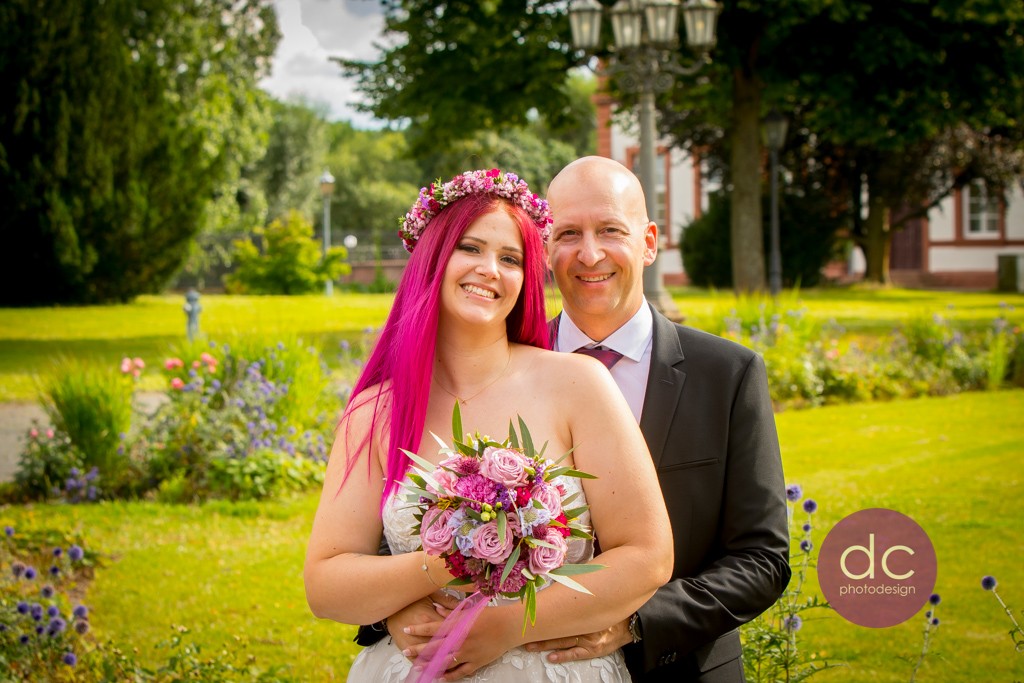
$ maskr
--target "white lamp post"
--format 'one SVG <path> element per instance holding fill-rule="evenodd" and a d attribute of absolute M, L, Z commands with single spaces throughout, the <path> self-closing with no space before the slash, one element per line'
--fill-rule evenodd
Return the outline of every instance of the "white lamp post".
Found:
<path fill-rule="evenodd" d="M 657 216 L 656 153 L 655 94 L 673 88 L 675 74 L 692 75 L 710 61 L 708 54 L 715 42 L 715 28 L 720 6 L 711 0 L 690 0 L 682 7 L 689 46 L 698 53 L 698 59 L 686 68 L 677 61 L 675 52 L 679 15 L 679 0 L 619 0 L 610 11 L 614 40 L 611 48 L 614 54 L 607 70 L 618 79 L 623 90 L 639 93 L 640 105 L 640 179 L 645 193 L 648 218 Z M 574 0 L 569 11 L 574 47 L 593 54 L 601 48 L 600 27 L 603 6 L 595 0 Z M 644 270 L 644 288 L 647 299 L 660 311 L 670 317 L 679 318 L 679 313 L 672 299 L 664 289 L 660 269 L 660 258 Z M 669 226 L 658 226 L 664 235 Z"/>
<path fill-rule="evenodd" d="M 334 189 L 335 179 L 328 169 L 325 169 L 319 180 L 320 189 L 323 200 L 323 257 L 326 262 L 331 245 L 330 201 Z M 333 282 L 329 277 L 326 282 L 325 290 L 325 294 L 330 297 L 333 293 Z"/>
<path fill-rule="evenodd" d="M 763 121 L 765 143 L 770 153 L 770 191 L 771 211 L 769 273 L 769 281 L 770 293 L 774 297 L 780 293 L 782 286 L 782 273 L 778 197 L 778 153 L 784 145 L 788 126 L 787 118 L 773 108 Z"/>

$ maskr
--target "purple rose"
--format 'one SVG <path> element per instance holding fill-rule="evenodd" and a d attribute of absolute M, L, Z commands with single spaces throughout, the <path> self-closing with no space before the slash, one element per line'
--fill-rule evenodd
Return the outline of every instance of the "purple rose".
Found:
<path fill-rule="evenodd" d="M 527 464 L 526 458 L 516 451 L 509 449 L 500 449 L 489 447 L 484 452 L 480 468 L 481 474 L 510 488 L 520 487 L 528 483 L 529 476 L 525 468 Z"/>
<path fill-rule="evenodd" d="M 551 514 L 552 518 L 556 518 L 563 511 L 561 494 L 555 486 L 544 484 L 538 484 L 533 490 L 532 494 L 533 498 L 542 504 Z"/>
<path fill-rule="evenodd" d="M 453 530 L 448 523 L 454 509 L 450 508 L 443 511 L 432 507 L 425 512 L 421 521 L 421 542 L 424 550 L 430 555 L 439 555 L 451 549 Z"/>
<path fill-rule="evenodd" d="M 537 546 L 531 548 L 529 560 L 529 570 L 536 575 L 546 574 L 564 564 L 567 551 L 567 544 L 561 534 L 555 529 L 548 527 L 535 536 L 540 540 L 545 541 L 555 547 Z"/>
<path fill-rule="evenodd" d="M 487 561 L 493 564 L 503 563 L 511 554 L 513 546 L 511 530 L 506 526 L 504 535 L 499 535 L 497 523 L 492 521 L 481 526 L 473 536 L 473 556 Z"/>

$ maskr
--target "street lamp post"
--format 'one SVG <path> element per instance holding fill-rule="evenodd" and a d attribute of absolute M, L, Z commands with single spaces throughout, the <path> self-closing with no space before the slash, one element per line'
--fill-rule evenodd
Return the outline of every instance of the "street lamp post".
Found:
<path fill-rule="evenodd" d="M 331 246 L 330 200 L 334 189 L 335 179 L 328 169 L 325 169 L 319 180 L 321 194 L 323 199 L 323 258 L 326 263 Z M 333 295 L 333 281 L 328 277 L 325 287 L 325 294 L 329 296 Z"/>
<path fill-rule="evenodd" d="M 782 272 L 778 196 L 778 154 L 785 142 L 788 125 L 787 118 L 773 108 L 764 120 L 764 138 L 770 154 L 770 194 L 771 208 L 769 275 L 769 286 L 771 295 L 775 297 L 780 293 L 782 286 Z"/>
<path fill-rule="evenodd" d="M 720 6 L 712 0 L 690 0 L 682 7 L 688 45 L 699 54 L 697 60 L 686 68 L 679 63 L 674 52 L 677 43 L 679 0 L 620 0 L 610 10 L 614 39 L 611 49 L 614 55 L 607 71 L 616 77 L 624 91 L 639 93 L 640 109 L 640 179 L 644 190 L 649 221 L 657 217 L 655 95 L 674 87 L 675 75 L 693 75 L 710 61 L 709 52 L 715 43 L 715 27 Z M 595 0 L 575 0 L 569 10 L 574 47 L 594 54 L 600 49 L 600 25 L 604 8 Z M 663 287 L 659 258 L 644 271 L 643 283 L 646 297 L 657 309 L 669 317 L 678 319 L 680 315 L 673 301 Z M 661 232 L 665 233 L 669 226 L 661 225 Z"/>

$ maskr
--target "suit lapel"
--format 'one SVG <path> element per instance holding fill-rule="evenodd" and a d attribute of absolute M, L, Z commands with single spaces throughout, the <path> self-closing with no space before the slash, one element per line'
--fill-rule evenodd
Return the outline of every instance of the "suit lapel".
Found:
<path fill-rule="evenodd" d="M 660 464 L 670 430 L 682 392 L 686 374 L 681 365 L 684 360 L 683 350 L 674 324 L 652 307 L 653 319 L 653 341 L 651 363 L 640 426 L 656 467 Z"/>

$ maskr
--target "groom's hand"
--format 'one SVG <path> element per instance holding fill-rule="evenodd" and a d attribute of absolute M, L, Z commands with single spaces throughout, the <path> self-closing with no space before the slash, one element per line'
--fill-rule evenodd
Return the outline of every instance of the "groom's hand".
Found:
<path fill-rule="evenodd" d="M 605 630 L 573 637 L 562 638 L 528 643 L 525 648 L 531 652 L 551 651 L 547 656 L 548 661 L 555 663 L 562 663 L 599 657 L 608 655 L 625 645 L 632 642 L 632 638 L 629 632 L 627 619 Z"/>
<path fill-rule="evenodd" d="M 400 651 L 414 649 L 430 641 L 428 636 L 427 638 L 409 634 L 405 629 L 414 625 L 429 624 L 435 622 L 440 623 L 444 617 L 439 612 L 436 605 L 444 603 L 438 601 L 446 601 L 451 599 L 439 594 L 435 594 L 416 601 L 396 613 L 387 619 L 387 631 Z"/>

